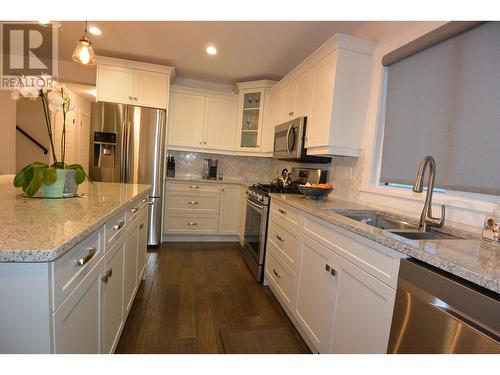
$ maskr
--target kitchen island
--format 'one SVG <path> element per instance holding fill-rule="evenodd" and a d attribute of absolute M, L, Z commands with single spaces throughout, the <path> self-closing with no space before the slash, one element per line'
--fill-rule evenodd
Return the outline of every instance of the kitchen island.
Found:
<path fill-rule="evenodd" d="M 0 306 L 0 353 L 109 353 L 114 351 L 144 272 L 146 256 L 148 225 L 148 203 L 149 185 L 109 183 L 85 183 L 80 186 L 81 197 L 68 199 L 41 199 L 24 197 L 21 191 L 9 185 L 0 185 L 0 298 L 3 302 Z"/>

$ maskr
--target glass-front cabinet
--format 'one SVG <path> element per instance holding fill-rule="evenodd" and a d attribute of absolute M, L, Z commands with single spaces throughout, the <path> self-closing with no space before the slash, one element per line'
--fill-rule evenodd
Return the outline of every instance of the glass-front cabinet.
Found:
<path fill-rule="evenodd" d="M 239 138 L 237 139 L 238 147 L 241 149 L 245 149 L 253 151 L 258 151 L 260 146 L 260 141 L 262 128 L 263 112 L 263 107 L 264 103 L 263 99 L 264 95 L 263 91 L 252 90 L 254 91 L 240 91 L 239 122 Z"/>

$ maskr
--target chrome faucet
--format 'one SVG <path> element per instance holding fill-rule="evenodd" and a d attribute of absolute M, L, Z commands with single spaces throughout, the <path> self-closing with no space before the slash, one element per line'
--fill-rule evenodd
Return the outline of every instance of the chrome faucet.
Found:
<path fill-rule="evenodd" d="M 418 169 L 416 179 L 412 190 L 419 193 L 423 192 L 423 182 L 425 171 L 429 165 L 429 175 L 425 203 L 421 213 L 419 229 L 424 232 L 429 232 L 432 227 L 441 227 L 444 225 L 445 217 L 445 206 L 441 204 L 441 218 L 434 218 L 432 215 L 432 197 L 436 170 L 435 159 L 431 156 L 426 156 L 421 162 Z"/>

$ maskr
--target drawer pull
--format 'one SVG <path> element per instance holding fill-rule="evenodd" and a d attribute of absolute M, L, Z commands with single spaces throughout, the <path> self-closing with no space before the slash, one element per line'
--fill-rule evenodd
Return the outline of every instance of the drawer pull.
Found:
<path fill-rule="evenodd" d="M 195 205 L 199 203 L 198 201 L 189 201 L 188 204 L 193 205 Z"/>
<path fill-rule="evenodd" d="M 199 189 L 199 186 L 197 185 L 192 185 L 188 187 L 191 189 Z"/>
<path fill-rule="evenodd" d="M 287 211 L 280 208 L 277 210 L 282 214 L 286 215 L 287 213 Z"/>
<path fill-rule="evenodd" d="M 144 203 L 145 203 L 149 200 L 146 198 L 145 198 L 141 201 Z"/>
<path fill-rule="evenodd" d="M 138 211 L 138 207 L 135 207 L 131 209 L 132 213 L 136 213 Z"/>
<path fill-rule="evenodd" d="M 277 234 L 276 233 L 276 237 L 279 241 L 284 242 L 284 240 Z"/>
<path fill-rule="evenodd" d="M 189 226 L 194 226 L 199 225 L 195 222 L 187 222 L 186 224 Z"/>
<path fill-rule="evenodd" d="M 281 277 L 275 269 L 273 267 L 273 273 L 277 276 L 275 277 L 281 278 Z"/>
<path fill-rule="evenodd" d="M 108 269 L 110 270 L 107 270 L 105 274 L 103 275 L 102 280 L 104 283 L 107 283 L 111 277 L 112 275 L 112 268 Z"/>
<path fill-rule="evenodd" d="M 94 256 L 96 253 L 96 249 L 95 247 L 91 247 L 89 248 L 88 249 L 88 254 L 84 257 L 77 260 L 77 264 L 78 266 L 82 266 L 89 262 Z"/>
<path fill-rule="evenodd" d="M 139 226 L 139 230 L 140 228 L 142 230 L 144 226 L 144 225 L 142 222 Z"/>
<path fill-rule="evenodd" d="M 119 230 L 124 226 L 125 222 L 122 220 L 120 220 L 117 225 L 116 223 L 113 227 L 114 229 L 118 231 Z"/>

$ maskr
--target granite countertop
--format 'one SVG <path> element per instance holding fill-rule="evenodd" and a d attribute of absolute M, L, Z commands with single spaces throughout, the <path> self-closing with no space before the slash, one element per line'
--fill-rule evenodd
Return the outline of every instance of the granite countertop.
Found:
<path fill-rule="evenodd" d="M 21 190 L 15 188 L 10 184 L 0 184 L 0 262 L 48 262 L 57 259 L 91 233 L 101 226 L 136 196 L 149 190 L 150 185 L 111 183 L 102 183 L 96 182 L 92 184 L 85 182 L 80 187 L 78 191 L 84 195 L 78 198 L 62 199 L 41 199 L 24 197 Z"/>
<path fill-rule="evenodd" d="M 227 184 L 240 185 L 248 186 L 246 185 L 249 185 L 240 180 L 234 179 L 213 180 L 207 179 L 202 179 L 201 177 L 191 176 L 178 176 L 174 177 L 166 177 L 166 181 L 192 182 L 201 183 Z"/>
<path fill-rule="evenodd" d="M 320 201 L 307 200 L 303 195 L 283 194 L 270 194 L 271 198 L 288 204 L 302 211 L 381 244 L 398 251 L 408 256 L 419 260 L 500 294 L 500 247 L 482 240 L 479 235 L 451 226 L 445 226 L 442 231 L 466 239 L 450 240 L 413 240 L 404 238 L 383 230 L 346 217 L 341 215 L 348 213 L 358 213 L 377 212 L 398 219 L 402 219 L 408 222 L 417 224 L 416 220 L 404 215 L 385 211 L 365 205 L 335 199 Z"/>

